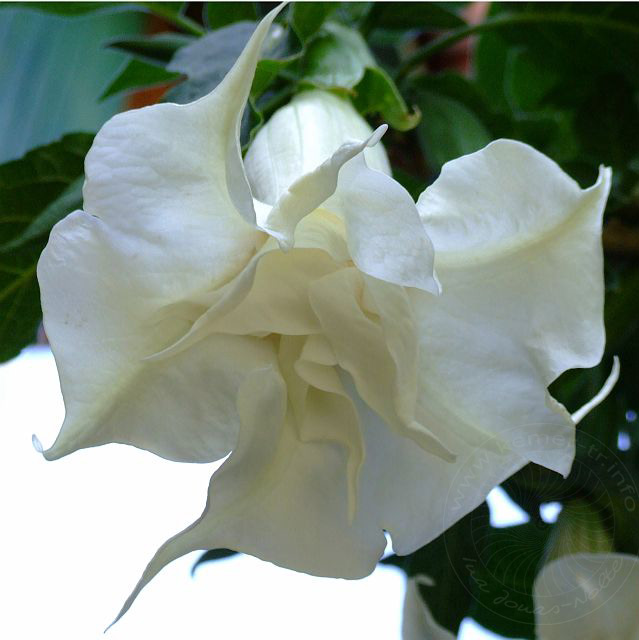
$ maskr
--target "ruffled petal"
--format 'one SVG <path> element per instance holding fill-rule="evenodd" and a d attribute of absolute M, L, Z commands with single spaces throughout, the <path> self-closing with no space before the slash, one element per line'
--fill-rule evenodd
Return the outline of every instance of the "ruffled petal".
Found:
<path fill-rule="evenodd" d="M 400 184 L 388 176 L 368 168 L 364 157 L 360 154 L 344 166 L 339 176 L 338 199 L 338 211 L 345 221 L 348 246 L 354 263 L 362 271 L 381 280 L 400 285 L 418 288 L 437 295 L 441 291 L 433 269 L 434 257 L 433 246 L 410 195 Z"/>
<path fill-rule="evenodd" d="M 568 637 L 583 640 L 613 639 L 618 640 L 637 640 L 639 636 L 639 622 L 637 616 L 637 603 L 639 599 L 639 559 L 635 556 L 616 553 L 589 554 L 581 553 L 561 557 L 545 566 L 536 578 L 534 586 L 534 598 L 537 636 L 542 640 L 563 640 Z"/>
<path fill-rule="evenodd" d="M 241 428 L 237 447 L 212 478 L 206 508 L 199 520 L 163 545 L 149 564 L 134 591 L 125 604 L 118 617 L 124 614 L 140 591 L 166 564 L 192 550 L 222 547 L 235 549 L 292 569 L 317 575 L 359 578 L 372 572 L 385 547 L 384 533 L 371 525 L 370 515 L 359 511 L 355 520 L 350 524 L 348 513 L 348 488 L 344 450 L 327 442 L 304 442 L 300 440 L 287 407 L 286 385 L 275 369 L 269 368 L 254 373 L 245 380 L 238 397 Z M 315 411 L 311 404 L 307 411 Z"/>
<path fill-rule="evenodd" d="M 144 358 L 175 343 L 198 318 L 198 307 L 189 300 L 207 294 L 244 269 L 264 235 L 241 219 L 248 202 L 253 212 L 252 197 L 243 171 L 237 131 L 263 41 L 278 8 L 263 20 L 229 74 L 211 94 L 190 105 L 162 104 L 121 114 L 110 120 L 97 135 L 85 163 L 84 212 L 76 212 L 55 227 L 38 266 L 45 325 L 58 366 L 67 414 L 59 439 L 45 455 L 53 459 L 79 448 L 114 441 L 134 444 L 175 460 L 211 460 L 225 455 L 234 441 L 238 421 L 228 412 L 238 383 L 236 373 L 247 364 L 239 357 L 224 370 L 224 346 L 219 357 L 220 369 L 207 364 L 221 348 L 208 341 L 199 354 L 178 354 L 169 362 L 143 362 Z M 206 379 L 217 382 L 219 392 L 209 393 Z M 189 400 L 175 400 L 179 389 Z"/>
<path fill-rule="evenodd" d="M 456 434 L 479 432 L 487 439 L 493 437 L 499 442 L 505 442 L 522 456 L 565 475 L 570 471 L 574 453 L 575 428 L 569 413 L 547 393 L 548 382 L 527 345 L 510 332 L 500 313 L 507 313 L 509 303 L 517 310 L 517 299 L 508 299 L 499 287 L 483 286 L 472 281 L 466 287 L 449 277 L 441 276 L 445 293 L 437 299 L 425 295 L 413 296 L 414 306 L 420 328 L 421 376 L 420 394 L 423 406 L 428 414 L 426 425 L 441 437 L 453 430 Z"/>
<path fill-rule="evenodd" d="M 438 180 L 421 195 L 418 207 L 435 245 L 437 272 L 445 292 L 437 301 L 427 296 L 413 295 L 419 319 L 422 352 L 423 394 L 435 419 L 447 424 L 471 425 L 488 435 L 496 435 L 525 457 L 567 476 L 574 456 L 574 424 L 568 412 L 550 397 L 546 386 L 568 368 L 594 366 L 602 356 L 604 341 L 601 221 L 610 183 L 610 171 L 602 170 L 598 181 L 591 189 L 582 190 L 550 160 L 522 143 L 498 141 L 485 149 L 447 164 Z"/>
<path fill-rule="evenodd" d="M 125 236 L 134 236 L 140 243 L 137 261 L 158 272 L 158 295 L 178 299 L 203 288 L 211 289 L 243 267 L 254 251 L 261 234 L 255 229 L 255 214 L 251 192 L 243 168 L 239 139 L 239 128 L 262 43 L 279 8 L 273 11 L 261 22 L 233 67 L 213 92 L 193 103 L 182 105 L 164 103 L 118 114 L 106 123 L 98 133 L 85 161 L 84 211 L 101 219 Z"/>
<path fill-rule="evenodd" d="M 305 218 L 298 226 L 296 234 L 299 249 L 312 249 L 316 262 L 304 256 L 304 252 L 292 252 L 287 255 L 293 257 L 270 255 L 274 253 L 280 254 L 277 243 L 272 237 L 268 239 L 239 274 L 223 286 L 211 292 L 193 296 L 163 310 L 162 315 L 190 315 L 196 318 L 189 330 L 174 343 L 158 352 L 147 354 L 150 359 L 161 359 L 175 354 L 191 347 L 213 332 L 228 328 L 233 334 L 239 326 L 257 334 L 268 333 L 277 326 L 290 329 L 292 334 L 304 334 L 306 329 L 317 329 L 316 321 L 310 316 L 307 301 L 299 298 L 305 283 L 303 275 L 328 273 L 335 267 L 331 265 L 329 258 L 336 264 L 344 264 L 350 259 L 344 238 L 343 223 L 333 215 L 320 209 Z M 273 296 L 266 296 L 254 283 L 263 258 L 268 260 L 259 283 L 268 286 Z M 301 318 L 283 314 L 287 307 L 290 312 L 293 307 L 303 313 Z M 303 273 L 289 273 L 299 259 Z M 279 281 L 267 282 L 270 276 L 277 277 Z M 239 323 L 236 327 L 229 317 Z"/>
<path fill-rule="evenodd" d="M 80 448 L 115 442 L 130 444 L 173 460 L 199 462 L 214 460 L 226 455 L 235 443 L 239 421 L 235 407 L 235 399 L 241 379 L 254 368 L 272 361 L 275 355 L 271 346 L 254 338 L 229 336 L 209 336 L 198 348 L 158 362 L 145 361 L 144 357 L 169 345 L 188 328 L 193 319 L 186 315 L 166 315 L 160 319 L 154 315 L 158 302 L 154 285 L 155 274 L 136 264 L 135 258 L 141 248 L 130 238 L 122 243 L 122 237 L 99 219 L 77 211 L 56 225 L 38 266 L 46 331 L 53 346 L 66 408 L 65 420 L 56 442 L 44 455 L 49 459 L 58 458 Z"/>
<path fill-rule="evenodd" d="M 605 338 L 603 323 L 603 257 L 601 241 L 602 216 L 610 187 L 611 171 L 603 168 L 595 185 L 583 190 L 550 159 L 523 143 L 500 139 L 482 150 L 447 163 L 435 183 L 421 195 L 417 205 L 436 251 L 436 268 L 444 287 L 455 286 L 460 297 L 459 287 L 477 291 L 482 312 L 490 311 L 495 323 L 529 347 L 548 382 L 569 368 L 595 366 L 602 357 Z"/>
<path fill-rule="evenodd" d="M 308 299 L 308 286 L 314 281 L 336 270 L 340 266 L 326 253 L 319 250 L 294 250 L 287 254 L 277 251 L 270 252 L 259 261 L 251 290 L 238 306 L 211 325 L 211 330 L 216 332 L 241 335 L 266 335 L 273 332 L 282 335 L 305 335 L 319 332 L 321 328 Z"/>
<path fill-rule="evenodd" d="M 339 365 L 352 376 L 362 398 L 382 416 L 396 433 L 411 439 L 422 447 L 448 459 L 452 458 L 452 454 L 430 430 L 418 422 L 405 401 L 405 393 L 401 386 L 404 378 L 397 366 L 398 344 L 393 343 L 390 351 L 382 327 L 365 313 L 358 302 L 363 297 L 364 287 L 361 275 L 355 268 L 347 268 L 328 275 L 312 283 L 310 287 L 310 302 L 321 325 L 322 332 L 330 344 Z"/>
<path fill-rule="evenodd" d="M 527 460 L 510 449 L 507 443 L 491 438 L 482 440 L 475 431 L 472 444 L 454 432 L 441 433 L 444 444 L 456 454 L 454 459 L 447 459 L 418 446 L 409 437 L 399 437 L 377 413 L 362 399 L 354 383 L 347 378 L 343 378 L 344 386 L 357 409 L 364 439 L 366 459 L 361 471 L 358 510 L 375 513 L 376 525 L 391 535 L 394 551 L 400 555 L 410 554 L 439 536 L 455 522 L 481 504 L 490 490 L 526 464 Z M 418 405 L 416 417 L 425 424 L 429 413 Z"/>

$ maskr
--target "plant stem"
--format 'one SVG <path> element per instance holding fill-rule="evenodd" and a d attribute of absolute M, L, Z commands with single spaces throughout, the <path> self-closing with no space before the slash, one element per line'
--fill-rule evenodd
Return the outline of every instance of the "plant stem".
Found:
<path fill-rule="evenodd" d="M 493 31 L 516 25 L 540 23 L 577 25 L 621 32 L 633 35 L 639 36 L 639 26 L 615 20 L 595 16 L 566 13 L 536 13 L 530 12 L 525 13 L 500 15 L 475 25 L 470 25 L 454 29 L 416 51 L 401 64 L 396 75 L 396 79 L 400 80 L 408 74 L 411 69 L 435 54 L 449 47 L 459 41 L 469 36 L 485 32 Z"/>

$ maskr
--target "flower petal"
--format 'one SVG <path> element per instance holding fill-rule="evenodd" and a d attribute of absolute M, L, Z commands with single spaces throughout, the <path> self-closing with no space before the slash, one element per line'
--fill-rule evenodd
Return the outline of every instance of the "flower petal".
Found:
<path fill-rule="evenodd" d="M 263 256 L 258 265 L 251 290 L 238 306 L 210 326 L 211 330 L 222 333 L 242 335 L 266 335 L 273 332 L 282 335 L 305 335 L 319 332 L 321 328 L 308 299 L 308 290 L 310 283 L 336 270 L 339 266 L 325 252 L 318 250 L 294 250 L 286 255 L 280 251 L 273 251 Z"/>
<path fill-rule="evenodd" d="M 486 287 L 504 292 L 500 300 L 486 298 L 484 307 L 535 350 L 536 359 L 549 378 L 553 379 L 568 368 L 595 366 L 601 358 L 605 338 L 603 324 L 603 258 L 601 242 L 602 215 L 610 187 L 611 171 L 603 168 L 595 185 L 584 191 L 550 159 L 523 143 L 499 139 L 482 150 L 447 163 L 436 181 L 420 196 L 417 206 L 435 247 L 437 257 L 435 266 L 440 276 L 452 278 L 468 287 Z"/>
<path fill-rule="evenodd" d="M 445 446 L 457 454 L 452 461 L 416 445 L 410 437 L 399 437 L 388 425 L 361 397 L 353 381 L 343 377 L 342 381 L 358 412 L 364 438 L 366 459 L 361 471 L 358 507 L 363 513 L 374 512 L 376 525 L 390 533 L 394 551 L 400 555 L 409 554 L 433 540 L 458 520 L 482 503 L 491 489 L 526 464 L 526 460 L 511 449 L 507 443 L 493 438 L 476 438 L 472 445 L 453 432 L 437 431 Z M 428 424 L 428 410 L 418 406 L 416 417 L 424 424 Z"/>
<path fill-rule="evenodd" d="M 285 251 L 293 247 L 295 229 L 301 220 L 320 206 L 336 192 L 340 170 L 348 161 L 361 154 L 366 147 L 371 147 L 377 144 L 387 129 L 387 125 L 382 125 L 363 141 L 353 141 L 345 142 L 327 159 L 311 171 L 303 175 L 288 186 L 265 216 L 258 220 L 258 226 L 277 239 L 281 247 Z"/>
<path fill-rule="evenodd" d="M 574 458 L 574 424 L 568 413 L 547 394 L 547 385 L 566 369 L 596 365 L 602 355 L 604 342 L 601 219 L 611 180 L 609 170 L 602 170 L 597 184 L 583 191 L 550 160 L 522 143 L 498 141 L 485 149 L 447 164 L 438 180 L 421 195 L 418 207 L 436 247 L 435 265 L 445 293 L 436 301 L 427 296 L 413 295 L 422 333 L 424 395 L 435 413 L 507 440 L 522 456 L 566 475 Z"/>
<path fill-rule="evenodd" d="M 155 280 L 158 274 L 145 270 L 135 259 L 141 250 L 131 237 L 125 240 L 99 219 L 77 211 L 56 225 L 38 266 L 46 331 L 53 346 L 66 408 L 65 420 L 56 442 L 44 455 L 49 459 L 58 458 L 80 448 L 115 442 L 131 444 L 170 459 L 194 462 L 215 460 L 226 455 L 235 443 L 239 421 L 234 400 L 242 377 L 255 367 L 268 363 L 273 356 L 271 348 L 254 338 L 211 336 L 196 349 L 159 362 L 143 361 L 144 357 L 169 345 L 189 327 L 192 318 L 171 314 L 156 322 L 153 316 L 158 304 Z"/>
<path fill-rule="evenodd" d="M 547 391 L 548 383 L 529 348 L 500 316 L 509 313 L 508 304 L 517 309 L 517 295 L 509 301 L 502 288 L 483 286 L 471 279 L 467 286 L 461 286 L 456 279 L 442 276 L 443 295 L 439 298 L 423 295 L 413 295 L 414 306 L 420 328 L 421 374 L 420 395 L 428 412 L 427 426 L 442 439 L 444 433 L 479 432 L 487 439 L 493 437 L 505 442 L 522 456 L 565 475 L 569 472 L 574 455 L 574 424 L 568 412 L 551 398 Z"/>
<path fill-rule="evenodd" d="M 231 316 L 237 320 L 240 314 L 237 309 L 254 290 L 257 304 L 265 311 L 265 307 L 270 304 L 269 317 L 242 317 L 241 322 L 243 327 L 251 329 L 260 334 L 274 327 L 273 321 L 292 330 L 293 334 L 304 333 L 302 326 L 313 329 L 315 325 L 313 319 L 309 318 L 307 306 L 301 299 L 291 299 L 291 291 L 287 291 L 289 277 L 298 294 L 305 281 L 296 274 L 279 273 L 282 281 L 269 284 L 276 298 L 264 297 L 258 289 L 254 288 L 254 281 L 262 260 L 273 252 L 280 253 L 276 241 L 270 237 L 239 274 L 223 286 L 211 292 L 194 296 L 164 310 L 165 313 L 180 314 L 193 313 L 196 318 L 189 330 L 174 343 L 159 352 L 147 354 L 148 359 L 161 359 L 187 349 L 223 326 L 229 327 L 226 317 Z M 318 259 L 320 264 L 315 265 L 300 253 L 287 261 L 286 257 L 272 258 L 275 265 L 291 265 L 298 257 L 306 266 L 307 275 L 314 271 L 316 275 L 323 270 L 326 274 L 331 268 L 325 256 L 329 256 L 337 263 L 345 263 L 349 256 L 343 237 L 343 223 L 333 215 L 322 210 L 316 210 L 298 225 L 296 236 L 298 248 L 318 250 L 327 255 Z M 283 316 L 278 305 L 289 306 L 294 303 L 298 310 L 302 307 L 305 318 L 300 324 L 299 318 Z M 268 278 L 268 266 L 264 280 Z M 250 302 L 245 305 L 246 311 Z"/>
<path fill-rule="evenodd" d="M 382 327 L 365 313 L 357 302 L 363 295 L 363 282 L 359 273 L 354 267 L 335 272 L 315 281 L 310 288 L 310 302 L 320 322 L 323 333 L 330 344 L 339 365 L 352 376 L 362 398 L 382 416 L 396 433 L 409 438 L 423 447 L 449 460 L 454 456 L 429 429 L 415 420 L 404 400 L 404 391 L 400 386 L 404 379 L 396 364 L 397 345 L 393 344 L 390 352 Z"/>
<path fill-rule="evenodd" d="M 176 299 L 203 288 L 211 288 L 235 273 L 245 264 L 253 252 L 260 235 L 256 230 L 252 196 L 243 168 L 238 132 L 262 43 L 279 8 L 275 9 L 261 22 L 233 67 L 215 90 L 198 101 L 186 105 L 159 104 L 118 114 L 106 123 L 98 133 L 85 161 L 84 211 L 102 219 L 124 235 L 137 237 L 141 243 L 138 260 L 163 273 L 158 293 Z"/>
<path fill-rule="evenodd" d="M 348 245 L 353 261 L 361 271 L 384 281 L 404 286 L 418 288 L 437 295 L 441 291 L 433 269 L 434 256 L 433 246 L 411 197 L 403 187 L 390 177 L 370 169 L 366 164 L 365 158 L 361 155 L 348 162 L 340 173 L 338 190 L 339 210 L 345 221 Z"/>
<path fill-rule="evenodd" d="M 184 302 L 213 290 L 243 269 L 263 235 L 239 216 L 235 206 L 253 209 L 251 193 L 243 170 L 237 132 L 262 42 L 278 8 L 264 18 L 229 74 L 211 94 L 190 105 L 162 104 L 123 113 L 110 120 L 97 135 L 85 163 L 84 205 L 87 213 L 77 212 L 56 226 L 38 266 L 45 324 L 58 365 L 67 413 L 60 436 L 46 457 L 58 457 L 79 448 L 111 441 L 127 442 L 176 460 L 210 460 L 225 455 L 236 438 L 237 420 L 230 416 L 228 407 L 238 383 L 237 373 L 246 363 L 238 356 L 224 369 L 224 345 L 218 359 L 216 341 L 208 341 L 199 354 L 181 354 L 169 363 L 143 362 L 144 358 L 175 343 L 197 319 L 196 308 Z M 202 389 L 193 403 L 169 402 L 178 390 Z M 203 370 L 208 366 L 208 378 L 216 377 L 220 394 L 207 392 Z M 174 414 L 179 409 L 184 411 L 183 418 Z M 215 357 L 221 368 L 216 374 Z"/>
<path fill-rule="evenodd" d="M 322 91 L 300 93 L 288 106 L 279 110 L 259 133 L 249 151 L 245 161 L 250 181 L 257 199 L 274 204 L 273 209 L 258 210 L 259 226 L 278 239 L 284 250 L 297 245 L 296 225 L 311 211 L 319 206 L 340 216 L 344 220 L 349 250 L 356 265 L 364 272 L 390 282 L 417 287 L 436 293 L 440 290 L 433 276 L 433 250 L 412 198 L 401 186 L 392 179 L 385 152 L 368 125 L 347 101 Z M 366 141 L 356 143 L 353 138 Z"/>
<path fill-rule="evenodd" d="M 635 556 L 616 553 L 605 553 L 591 554 L 581 553 L 562 557 L 545 565 L 535 580 L 534 591 L 537 636 L 542 640 L 562 640 L 566 638 L 578 638 L 582 640 L 599 640 L 605 638 L 620 640 L 637 640 L 639 636 L 639 623 L 637 617 L 637 605 L 639 590 L 639 559 Z"/>
<path fill-rule="evenodd" d="M 241 428 L 237 447 L 212 478 L 206 508 L 199 520 L 163 545 L 148 565 L 140 581 L 117 618 L 126 612 L 139 592 L 166 564 L 192 550 L 222 547 L 239 550 L 286 567 L 316 575 L 360 578 L 372 572 L 385 547 L 383 531 L 373 528 L 360 511 L 351 525 L 348 516 L 348 491 L 343 451 L 326 443 L 305 443 L 300 441 L 286 408 L 286 385 L 274 368 L 255 372 L 245 380 L 238 397 Z"/>

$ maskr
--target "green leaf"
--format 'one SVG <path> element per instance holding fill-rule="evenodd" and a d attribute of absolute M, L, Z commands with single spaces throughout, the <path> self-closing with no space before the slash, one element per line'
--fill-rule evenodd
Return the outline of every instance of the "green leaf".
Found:
<path fill-rule="evenodd" d="M 339 2 L 336 12 L 336 17 L 341 23 L 356 26 L 363 25 L 372 8 L 377 3 L 371 2 L 362 1 L 362 2 Z"/>
<path fill-rule="evenodd" d="M 532 595 L 534 580 L 542 564 L 552 527 L 538 519 L 529 523 L 503 528 L 486 528 L 482 546 L 476 556 L 467 558 L 468 569 L 470 573 L 472 594 L 470 614 L 479 624 L 493 632 L 509 638 L 534 638 L 534 604 Z"/>
<path fill-rule="evenodd" d="M 360 113 L 365 114 L 376 112 L 380 113 L 385 121 L 392 127 L 401 131 L 411 130 L 419 123 L 421 116 L 419 109 L 416 109 L 411 113 L 394 83 L 385 71 L 378 67 L 368 67 L 361 81 L 355 87 L 356 95 L 353 102 Z"/>
<path fill-rule="evenodd" d="M 167 100 L 180 103 L 190 102 L 204 96 L 215 88 L 233 65 L 254 31 L 256 24 L 252 22 L 237 22 L 212 32 L 177 51 L 171 62 L 167 66 L 168 70 L 182 73 L 188 76 L 187 80 L 174 88 L 167 94 Z M 278 25 L 274 26 L 262 49 L 262 58 L 258 62 L 251 90 L 251 96 L 254 100 L 269 87 L 274 80 L 283 70 L 296 64 L 302 53 L 291 53 L 288 47 L 287 32 Z"/>
<path fill-rule="evenodd" d="M 121 92 L 169 83 L 182 77 L 182 74 L 167 71 L 161 67 L 138 60 L 134 59 L 129 61 L 125 67 L 109 85 L 98 99 L 103 100 L 111 96 Z"/>
<path fill-rule="evenodd" d="M 555 86 L 561 82 L 561 76 L 551 69 L 545 68 L 540 68 L 524 47 L 509 50 L 504 71 L 504 93 L 513 111 L 522 110 L 528 111 L 538 108 L 541 102 Z"/>
<path fill-rule="evenodd" d="M 304 66 L 303 81 L 318 88 L 327 89 L 351 89 L 361 81 L 367 67 L 375 67 L 376 63 L 365 41 L 357 31 L 336 23 L 329 22 L 324 24 L 319 36 L 311 43 L 304 58 Z"/>
<path fill-rule="evenodd" d="M 188 79 L 171 90 L 167 95 L 167 100 L 181 104 L 193 101 L 207 94 L 216 87 L 233 65 L 248 41 L 256 26 L 254 22 L 238 22 L 212 32 L 179 49 L 167 67 L 168 71 L 185 74 Z"/>
<path fill-rule="evenodd" d="M 523 45 L 539 67 L 561 76 L 563 83 L 572 90 L 587 88 L 587 79 L 606 73 L 623 74 L 629 82 L 638 87 L 637 61 L 639 54 L 639 10 L 634 3 L 578 3 L 494 3 L 491 17 L 502 21 L 499 31 L 500 36 L 511 45 Z"/>
<path fill-rule="evenodd" d="M 466 25 L 465 21 L 454 12 L 449 3 L 423 2 L 408 3 L 404 2 L 376 2 L 367 18 L 366 23 L 369 28 L 404 29 L 416 29 L 425 30 L 458 28 Z"/>
<path fill-rule="evenodd" d="M 339 3 L 335 2 L 295 2 L 291 7 L 291 24 L 295 32 L 303 43 L 315 35 L 328 17 L 335 9 Z"/>
<path fill-rule="evenodd" d="M 83 198 L 82 191 L 84 176 L 82 175 L 75 180 L 54 200 L 48 205 L 16 236 L 8 242 L 0 246 L 0 254 L 5 254 L 20 248 L 32 241 L 48 233 L 55 224 L 71 212 L 82 207 Z"/>
<path fill-rule="evenodd" d="M 0 6 L 8 7 L 19 7 L 57 15 L 70 17 L 81 16 L 99 11 L 112 11 L 131 10 L 131 5 L 127 3 L 99 2 L 30 2 L 26 3 L 18 2 L 8 2 L 0 4 Z"/>
<path fill-rule="evenodd" d="M 345 90 L 353 96 L 356 108 L 363 114 L 378 112 L 396 129 L 404 131 L 415 127 L 421 117 L 418 110 L 411 112 L 407 107 L 401 95 L 389 75 L 377 65 L 374 58 L 361 34 L 354 30 L 336 23 L 329 22 L 324 24 L 318 36 L 309 45 L 303 63 L 302 84 L 328 90 Z"/>
<path fill-rule="evenodd" d="M 280 59 L 270 58 L 258 61 L 255 74 L 251 88 L 251 96 L 256 97 L 262 94 L 273 82 L 281 72 L 295 64 L 298 60 L 298 56 L 292 56 L 292 57 Z"/>
<path fill-rule="evenodd" d="M 207 2 L 205 10 L 205 19 L 209 28 L 215 30 L 233 23 L 241 21 L 256 21 L 258 18 L 256 3 L 252 2 Z"/>
<path fill-rule="evenodd" d="M 418 97 L 418 105 L 424 115 L 418 128 L 418 132 L 427 160 L 434 170 L 438 170 L 446 162 L 465 154 L 481 149 L 491 141 L 491 136 L 481 120 L 468 108 L 456 100 L 433 93 L 425 92 Z"/>
<path fill-rule="evenodd" d="M 184 46 L 194 42 L 194 37 L 176 33 L 161 33 L 156 35 L 131 37 L 110 42 L 107 46 L 116 50 L 120 50 L 146 60 L 158 63 L 168 63 L 174 55 L 177 50 Z"/>
<path fill-rule="evenodd" d="M 490 99 L 495 109 L 504 112 L 509 112 L 510 104 L 505 89 L 505 80 L 509 48 L 505 40 L 496 33 L 484 33 L 478 39 L 474 59 L 476 84 L 486 97 Z"/>
<path fill-rule="evenodd" d="M 171 24 L 179 28 L 184 32 L 199 36 L 204 34 L 204 30 L 198 23 L 183 15 L 183 9 L 187 3 L 171 2 L 67 2 L 30 2 L 26 3 L 16 2 L 0 3 L 0 8 L 14 6 L 70 17 L 76 17 L 99 11 L 109 12 L 124 11 L 150 12 L 161 17 Z"/>
<path fill-rule="evenodd" d="M 51 226 L 78 205 L 77 194 L 78 182 L 83 174 L 84 158 L 92 142 L 93 135 L 79 133 L 66 135 L 60 141 L 32 150 L 22 158 L 0 166 L 0 362 L 15 356 L 34 339 L 41 319 L 39 292 L 36 276 L 36 264 L 42 250 L 46 244 Z"/>
<path fill-rule="evenodd" d="M 193 575 L 198 567 L 206 563 L 216 561 L 237 555 L 237 551 L 221 548 L 219 549 L 212 549 L 205 552 L 200 556 L 191 569 L 191 575 Z"/>

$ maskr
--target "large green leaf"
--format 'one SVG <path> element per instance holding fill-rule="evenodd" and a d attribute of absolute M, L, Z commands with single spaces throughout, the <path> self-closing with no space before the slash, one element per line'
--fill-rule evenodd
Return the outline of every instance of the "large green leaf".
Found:
<path fill-rule="evenodd" d="M 637 86 L 639 82 L 637 75 L 639 52 L 639 6 L 634 3 L 617 2 L 605 3 L 571 3 L 535 3 L 496 3 L 492 6 L 491 17 L 503 21 L 497 32 L 510 44 L 525 46 L 529 54 L 543 70 L 549 70 L 552 75 L 559 73 L 564 84 L 570 89 L 578 92 L 587 88 L 583 81 L 594 76 L 611 72 L 622 74 Z"/>
<path fill-rule="evenodd" d="M 295 32 L 302 42 L 309 40 L 312 36 L 316 34 L 327 18 L 335 9 L 339 3 L 335 2 L 295 2 L 291 7 L 290 22 Z"/>
<path fill-rule="evenodd" d="M 205 19 L 209 28 L 215 30 L 240 21 L 250 21 L 255 22 L 258 18 L 257 7 L 255 2 L 227 2 L 223 1 L 221 2 L 207 2 L 205 8 Z"/>
<path fill-rule="evenodd" d="M 178 50 L 166 68 L 170 71 L 185 74 L 188 79 L 170 91 L 166 98 L 171 101 L 181 103 L 191 102 L 212 91 L 228 72 L 247 43 L 256 26 L 255 22 L 240 21 L 216 30 Z M 286 32 L 279 25 L 275 25 L 265 43 L 262 50 L 262 58 L 259 62 L 254 81 L 252 95 L 256 95 L 264 90 L 280 71 L 294 61 L 295 56 L 291 56 L 288 47 Z"/>
<path fill-rule="evenodd" d="M 114 49 L 120 50 L 142 59 L 152 62 L 165 64 L 169 62 L 178 49 L 194 41 L 193 36 L 175 33 L 162 33 L 148 36 L 135 36 L 112 41 L 107 46 Z"/>
<path fill-rule="evenodd" d="M 77 134 L 66 135 L 60 141 L 32 150 L 22 158 L 0 166 L 0 362 L 15 356 L 34 339 L 41 317 L 36 271 L 37 260 L 46 243 L 52 225 L 81 204 L 78 181 L 83 174 L 83 161 L 93 139 L 92 134 Z"/>
<path fill-rule="evenodd" d="M 367 29 L 379 27 L 389 29 L 419 29 L 423 30 L 450 29 L 465 26 L 466 22 L 455 13 L 451 3 L 423 2 L 375 2 L 367 17 L 366 24 Z"/>
<path fill-rule="evenodd" d="M 175 81 L 182 77 L 182 74 L 168 71 L 161 67 L 136 59 L 132 59 L 109 85 L 101 95 L 99 100 L 103 100 L 113 95 L 126 91 L 160 85 Z"/>
<path fill-rule="evenodd" d="M 303 74 L 304 81 L 322 89 L 353 89 L 363 77 L 367 67 L 375 67 L 376 63 L 365 41 L 359 32 L 334 22 L 327 22 L 323 27 L 319 36 L 311 43 L 305 56 Z"/>
<path fill-rule="evenodd" d="M 353 101 L 359 112 L 363 114 L 374 113 L 380 113 L 390 126 L 401 131 L 413 129 L 419 123 L 421 116 L 419 109 L 415 109 L 411 112 L 388 74 L 382 69 L 378 67 L 367 67 L 363 77 L 355 88 L 356 94 Z"/>
<path fill-rule="evenodd" d="M 326 22 L 318 35 L 310 44 L 304 58 L 302 69 L 302 83 L 321 89 L 348 92 L 353 96 L 355 105 L 362 114 L 377 112 L 394 128 L 404 131 L 415 127 L 420 118 L 419 111 L 410 111 L 390 76 L 377 64 L 364 39 L 358 31 L 334 22 Z"/>
<path fill-rule="evenodd" d="M 462 155 L 479 150 L 491 141 L 492 137 L 479 117 L 463 104 L 454 99 L 433 93 L 425 92 L 418 97 L 418 105 L 424 116 L 418 128 L 418 133 L 428 162 L 434 170 L 438 170 L 445 163 Z"/>
<path fill-rule="evenodd" d="M 112 11 L 127 10 L 132 6 L 128 3 L 98 2 L 31 2 L 27 3 L 15 2 L 0 3 L 0 5 L 5 7 L 18 6 L 47 13 L 63 16 L 81 16 L 99 11 Z"/>
<path fill-rule="evenodd" d="M 149 12 L 159 16 L 185 33 L 199 36 L 203 34 L 204 30 L 198 23 L 183 15 L 186 3 L 178 2 L 74 2 L 30 2 L 28 3 L 0 3 L 0 7 L 18 6 L 25 8 L 68 17 L 76 17 L 99 11 L 103 12 L 126 11 Z"/>
<path fill-rule="evenodd" d="M 167 100 L 181 104 L 193 101 L 207 94 L 215 88 L 233 65 L 248 41 L 256 26 L 254 22 L 241 21 L 216 30 L 179 49 L 167 66 L 168 71 L 180 73 L 186 75 L 188 79 L 171 90 L 167 95 Z"/>

